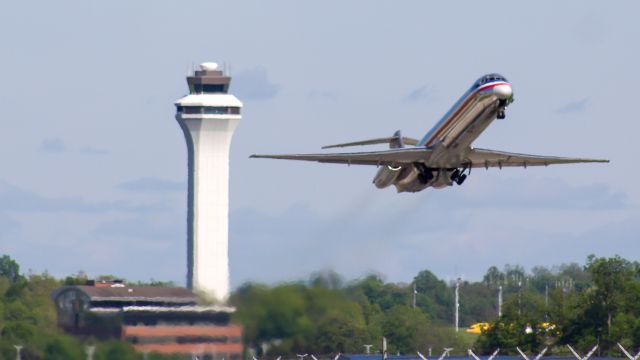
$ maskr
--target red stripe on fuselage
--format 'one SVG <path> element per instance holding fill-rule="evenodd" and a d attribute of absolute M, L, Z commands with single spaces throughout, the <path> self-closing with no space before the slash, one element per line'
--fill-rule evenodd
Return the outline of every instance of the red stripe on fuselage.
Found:
<path fill-rule="evenodd" d="M 480 87 L 470 94 L 468 97 L 463 103 L 449 119 L 442 125 L 426 143 L 426 146 L 431 146 L 432 142 L 436 140 L 444 129 L 446 129 L 450 124 L 457 116 L 478 93 L 485 90 L 491 89 L 497 86 L 502 85 L 511 85 L 506 82 L 496 82 L 492 83 L 486 84 Z"/>

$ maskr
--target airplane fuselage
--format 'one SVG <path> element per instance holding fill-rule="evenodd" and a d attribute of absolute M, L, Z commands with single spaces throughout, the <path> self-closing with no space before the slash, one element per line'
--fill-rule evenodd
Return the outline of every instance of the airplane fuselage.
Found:
<path fill-rule="evenodd" d="M 377 188 L 384 188 L 391 185 L 395 186 L 398 192 L 417 192 L 429 187 L 439 188 L 453 185 L 453 181 L 463 182 L 466 177 L 463 173 L 468 162 L 466 157 L 471 148 L 470 144 L 497 118 L 504 118 L 504 110 L 513 100 L 511 86 L 504 77 L 497 74 L 488 74 L 477 80 L 431 130 L 418 142 L 417 147 L 425 147 L 431 149 L 432 153 L 429 168 L 421 163 L 416 163 L 409 166 L 382 166 L 373 181 Z M 392 147 L 403 147 L 402 142 L 390 145 Z M 458 181 L 462 175 L 462 181 Z"/>

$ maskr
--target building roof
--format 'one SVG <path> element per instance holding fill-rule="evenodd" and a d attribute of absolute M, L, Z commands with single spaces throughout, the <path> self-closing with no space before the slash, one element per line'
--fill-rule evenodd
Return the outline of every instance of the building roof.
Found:
<path fill-rule="evenodd" d="M 185 306 L 174 306 L 168 307 L 164 306 L 126 306 L 116 309 L 108 307 L 93 307 L 90 311 L 98 313 L 111 313 L 115 312 L 132 313 L 152 313 L 156 314 L 163 313 L 171 313 L 175 314 L 182 313 L 200 314 L 207 313 L 233 313 L 236 309 L 233 307 L 217 305 L 208 306 L 189 305 Z"/>
<path fill-rule="evenodd" d="M 69 289 L 75 289 L 79 290 L 87 295 L 91 301 L 140 301 L 170 303 L 193 304 L 197 301 L 196 295 L 189 289 L 177 287 L 136 286 L 123 285 L 109 286 L 92 286 L 79 285 L 75 286 L 64 286 L 56 290 L 53 295 L 54 299 L 63 292 Z"/>

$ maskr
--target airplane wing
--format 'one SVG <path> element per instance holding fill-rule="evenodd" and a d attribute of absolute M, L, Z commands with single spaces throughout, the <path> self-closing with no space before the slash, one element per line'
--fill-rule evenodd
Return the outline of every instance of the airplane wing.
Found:
<path fill-rule="evenodd" d="M 432 153 L 431 149 L 420 147 L 403 148 L 366 152 L 338 153 L 310 154 L 259 155 L 251 155 L 250 158 L 264 158 L 309 161 L 324 163 L 333 163 L 353 165 L 386 165 L 393 166 L 418 162 L 430 166 L 429 161 Z M 607 160 L 530 155 L 476 148 L 471 150 L 467 155 L 466 159 L 471 162 L 472 168 L 509 167 L 547 166 L 554 164 L 585 163 L 596 162 L 610 162 Z"/>
<path fill-rule="evenodd" d="M 250 158 L 264 158 L 294 160 L 313 161 L 324 163 L 333 163 L 353 165 L 387 165 L 394 166 L 402 164 L 418 162 L 427 162 L 431 155 L 431 149 L 421 148 L 402 148 L 368 152 L 338 153 L 312 154 L 263 155 L 251 155 Z"/>
<path fill-rule="evenodd" d="M 472 168 L 479 168 L 484 167 L 488 169 L 490 167 L 518 167 L 539 166 L 546 166 L 554 164 L 587 163 L 608 163 L 610 160 L 596 159 L 576 158 L 548 156 L 531 155 L 484 149 L 475 148 L 468 154 L 467 158 L 472 164 Z"/>

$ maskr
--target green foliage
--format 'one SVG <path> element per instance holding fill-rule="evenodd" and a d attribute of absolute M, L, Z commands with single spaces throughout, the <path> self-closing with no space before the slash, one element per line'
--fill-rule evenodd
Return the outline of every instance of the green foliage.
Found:
<path fill-rule="evenodd" d="M 56 336 L 47 341 L 43 353 L 43 360 L 83 360 L 85 357 L 81 344 L 73 338 L 60 336 Z"/>
<path fill-rule="evenodd" d="M 419 309 L 413 309 L 405 305 L 396 305 L 387 312 L 383 322 L 383 332 L 389 343 L 389 352 L 411 353 L 418 349 L 423 341 L 426 337 L 429 324 L 427 316 Z"/>
<path fill-rule="evenodd" d="M 12 259 L 7 255 L 3 255 L 0 259 L 0 276 L 7 278 L 11 283 L 15 283 L 20 277 L 19 266 L 16 261 Z"/>
<path fill-rule="evenodd" d="M 230 303 L 238 308 L 233 319 L 244 326 L 244 343 L 261 355 L 291 355 L 297 353 L 329 354 L 363 352 L 363 344 L 373 344 L 373 351 L 380 351 L 381 337 L 387 337 L 390 352 L 412 353 L 452 346 L 459 355 L 472 346 L 478 353 L 489 354 L 496 348 L 501 348 L 501 354 L 515 354 L 516 346 L 528 353 L 536 353 L 548 345 L 555 354 L 565 351 L 565 344 L 570 344 L 580 351 L 588 350 L 598 342 L 604 355 L 619 355 L 614 346 L 617 341 L 629 348 L 640 348 L 640 264 L 617 256 L 606 258 L 590 256 L 584 266 L 573 263 L 550 268 L 534 267 L 529 274 L 522 267 L 507 265 L 502 271 L 496 267 L 489 268 L 481 282 L 461 282 L 460 287 L 460 318 L 462 328 L 476 322 L 491 322 L 491 327 L 481 335 L 455 333 L 451 325 L 453 317 L 454 284 L 448 284 L 426 269 L 419 272 L 410 284 L 385 282 L 380 276 L 372 275 L 347 283 L 335 272 L 315 273 L 309 281 L 271 286 L 249 283 L 238 288 L 231 296 Z M 50 297 L 54 289 L 63 284 L 84 284 L 87 276 L 81 272 L 60 281 L 46 274 L 20 275 L 18 264 L 6 255 L 0 259 L 0 359 L 15 359 L 14 343 L 24 345 L 22 359 L 85 359 L 84 348 L 88 340 L 79 339 L 63 333 L 56 326 L 56 311 Z M 96 343 L 95 360 L 130 360 L 142 358 L 129 344 L 114 340 Z M 499 288 L 503 291 L 502 315 L 498 320 L 496 301 Z M 179 359 L 183 357 L 150 354 L 149 359 Z M 416 307 L 412 308 L 414 283 Z M 153 285 L 167 285 L 154 280 Z"/>
<path fill-rule="evenodd" d="M 640 282 L 638 276 L 638 263 L 633 263 L 618 256 L 607 258 L 590 255 L 583 269 L 576 264 L 563 265 L 553 271 L 543 268 L 534 268 L 533 275 L 529 280 L 525 275 L 524 285 L 518 286 L 517 291 L 509 293 L 505 302 L 503 317 L 492 323 L 492 327 L 478 339 L 476 346 L 480 351 L 486 353 L 497 347 L 502 348 L 501 353 L 513 353 L 516 346 L 534 352 L 547 345 L 555 346 L 554 350 L 561 350 L 565 344 L 570 344 L 578 349 L 587 350 L 598 343 L 601 353 L 609 355 L 618 354 L 615 345 L 617 341 L 630 348 L 637 348 L 640 344 Z M 555 329 L 548 329 L 541 325 L 546 322 L 555 325 Z M 529 332 L 522 331 L 528 327 L 532 330 Z"/>
<path fill-rule="evenodd" d="M 95 360 L 110 360 L 114 359 L 121 360 L 138 360 L 139 358 L 132 346 L 128 343 L 115 340 L 111 340 L 104 343 L 99 344 L 96 348 L 95 355 Z"/>

